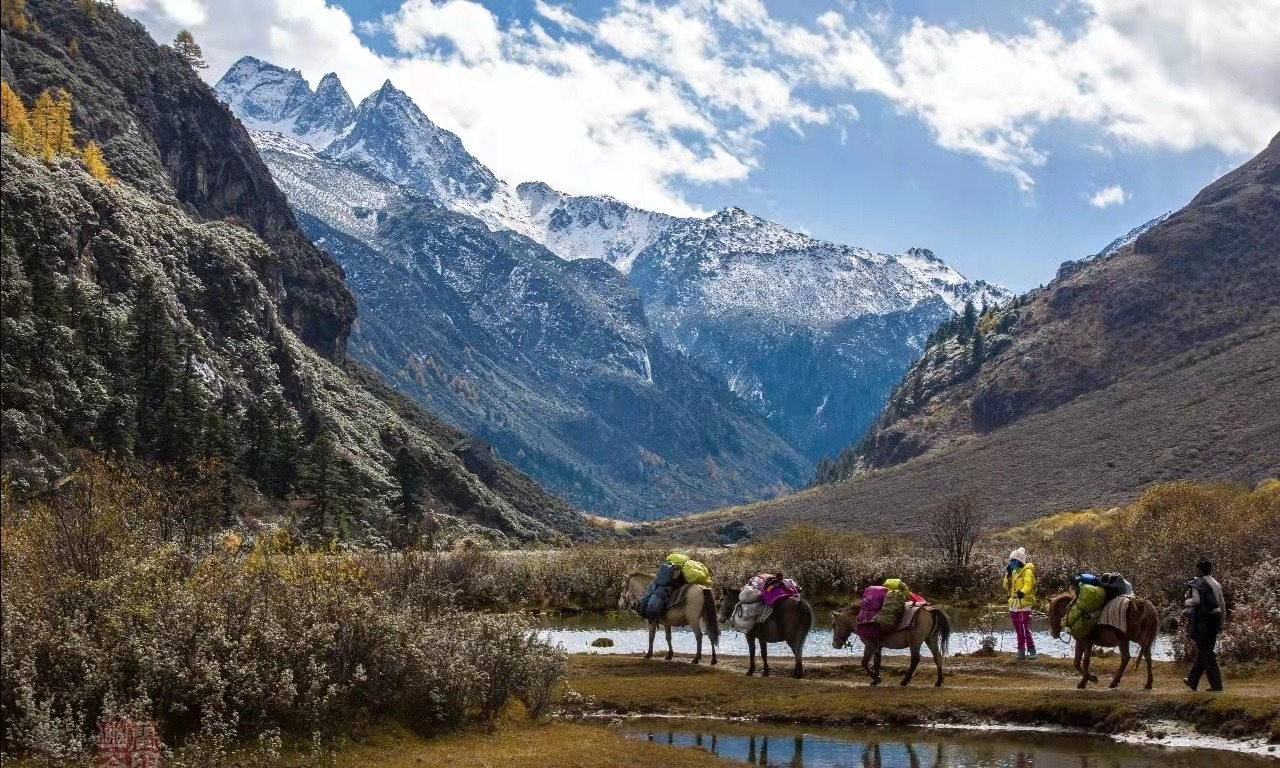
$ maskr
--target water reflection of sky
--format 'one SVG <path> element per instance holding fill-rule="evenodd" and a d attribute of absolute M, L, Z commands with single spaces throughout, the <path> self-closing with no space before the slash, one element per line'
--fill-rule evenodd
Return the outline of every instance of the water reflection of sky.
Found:
<path fill-rule="evenodd" d="M 765 726 L 667 721 L 642 721 L 621 725 L 628 737 L 681 747 L 700 748 L 724 758 L 751 765 L 784 768 L 1067 768 L 1218 768 L 1275 765 L 1263 758 L 1200 750 L 1178 750 L 1122 744 L 1098 736 L 1037 732 L 876 729 L 826 729 L 817 733 Z"/>
<path fill-rule="evenodd" d="M 589 652 L 620 654 L 644 653 L 648 645 L 648 629 L 639 617 L 624 613 L 585 615 L 547 619 L 542 624 L 542 635 L 572 653 Z M 861 654 L 862 646 L 855 636 L 847 649 L 831 648 L 830 614 L 823 612 L 819 617 L 807 640 L 804 652 L 806 657 L 837 657 Z M 952 615 L 953 631 L 950 643 L 950 653 L 971 653 L 980 649 L 982 636 L 987 633 L 974 626 L 978 620 L 973 614 Z M 1050 637 L 1046 618 L 1039 617 L 1033 620 L 1033 630 L 1038 652 L 1050 657 L 1071 657 L 1072 645 Z M 722 629 L 718 651 L 730 655 L 746 655 L 748 650 L 744 635 L 732 629 Z M 997 652 L 1016 652 L 1016 638 L 1005 616 L 995 633 Z M 697 647 L 692 632 L 688 627 L 673 629 L 673 644 L 677 653 L 692 654 Z M 1158 638 L 1153 650 L 1154 660 L 1172 660 L 1171 636 L 1163 635 Z M 791 656 L 785 644 L 770 645 L 770 657 L 782 663 Z M 660 627 L 653 647 L 665 653 L 666 644 Z M 599 638 L 607 638 L 614 642 L 611 647 L 597 648 L 590 644 Z M 907 655 L 910 651 L 885 649 L 885 656 Z M 709 644 L 704 641 L 704 655 L 709 653 Z M 1136 656 L 1138 649 L 1135 644 L 1130 650 Z M 922 649 L 927 662 L 929 651 Z"/>

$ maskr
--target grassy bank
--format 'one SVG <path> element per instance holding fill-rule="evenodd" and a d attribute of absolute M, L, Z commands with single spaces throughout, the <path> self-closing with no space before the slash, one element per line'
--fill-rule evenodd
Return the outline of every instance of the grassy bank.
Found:
<path fill-rule="evenodd" d="M 584 700 L 571 696 L 573 712 L 662 715 L 712 715 L 828 725 L 955 723 L 997 722 L 1071 726 L 1107 734 L 1137 730 L 1157 720 L 1176 720 L 1205 733 L 1234 738 L 1262 736 L 1280 744 L 1280 665 L 1274 664 L 1245 671 L 1228 671 L 1224 694 L 1192 693 L 1181 684 L 1185 665 L 1156 663 L 1154 691 L 1142 690 L 1142 678 L 1130 670 L 1119 689 L 1106 691 L 1107 676 L 1118 662 L 1114 659 L 1096 660 L 1092 669 L 1105 683 L 1082 692 L 1072 687 L 1079 679 L 1067 660 L 1050 659 L 1021 664 L 1004 655 L 990 658 L 948 658 L 944 686 L 935 690 L 923 662 L 911 687 L 895 685 L 905 668 L 905 659 L 886 659 L 885 684 L 872 689 L 854 660 L 808 660 L 805 679 L 745 677 L 743 659 L 722 660 L 721 668 L 696 667 L 683 660 L 667 662 L 620 656 L 577 656 L 571 660 L 566 687 Z"/>

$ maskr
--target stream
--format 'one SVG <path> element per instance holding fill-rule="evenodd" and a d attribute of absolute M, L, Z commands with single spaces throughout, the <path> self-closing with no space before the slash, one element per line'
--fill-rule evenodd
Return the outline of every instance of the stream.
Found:
<path fill-rule="evenodd" d="M 648 630 L 642 619 L 630 613 L 615 613 L 544 617 L 538 622 L 542 636 L 573 653 L 633 654 L 646 652 L 648 644 Z M 950 654 L 968 654 L 980 649 L 982 637 L 991 633 L 995 639 L 995 651 L 1016 652 L 1016 639 L 1006 614 L 1000 614 L 995 620 L 993 633 L 985 611 L 947 608 L 953 631 L 950 642 Z M 861 654 L 861 644 L 855 635 L 847 649 L 832 649 L 831 611 L 817 609 L 814 626 L 803 649 L 806 657 L 848 656 L 852 653 Z M 1053 639 L 1049 634 L 1047 620 L 1040 614 L 1033 619 L 1033 632 L 1039 654 L 1052 657 L 1070 657 L 1073 652 L 1071 644 Z M 747 656 L 748 650 L 743 633 L 722 627 L 718 653 Z M 673 629 L 673 645 L 677 654 L 693 654 L 696 647 L 694 636 L 688 627 Z M 1158 661 L 1172 659 L 1171 635 L 1160 635 L 1153 648 L 1153 658 Z M 784 645 L 772 645 L 770 658 L 790 656 L 789 650 Z M 660 627 L 655 642 L 655 653 L 665 653 L 665 641 Z M 885 656 L 909 655 L 909 650 L 884 649 Z M 602 637 L 612 642 L 612 646 L 596 647 L 591 644 Z M 709 645 L 704 642 L 704 653 L 709 653 Z M 1132 653 L 1136 656 L 1138 648 L 1132 645 Z M 927 659 L 928 649 L 921 649 Z"/>
<path fill-rule="evenodd" d="M 789 768 L 1071 768 L 1245 768 L 1277 765 L 1275 758 L 1193 748 L 1173 748 L 1124 743 L 1100 736 L 1030 729 L 862 728 L 799 727 L 717 721 L 652 719 L 626 721 L 616 726 L 629 738 L 689 748 L 699 748 L 745 765 Z"/>

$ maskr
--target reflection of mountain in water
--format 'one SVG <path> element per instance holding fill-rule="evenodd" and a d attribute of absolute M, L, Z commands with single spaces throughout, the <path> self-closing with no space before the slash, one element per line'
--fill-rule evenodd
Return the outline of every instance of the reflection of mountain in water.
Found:
<path fill-rule="evenodd" d="M 1040 768 L 1164 768 L 1218 768 L 1275 765 L 1264 758 L 1205 750 L 1177 750 L 1120 743 L 1102 736 L 1031 730 L 975 730 L 908 728 L 792 728 L 708 721 L 651 720 L 632 722 L 624 727 L 629 737 L 669 746 L 699 748 L 728 760 L 769 768 Z"/>

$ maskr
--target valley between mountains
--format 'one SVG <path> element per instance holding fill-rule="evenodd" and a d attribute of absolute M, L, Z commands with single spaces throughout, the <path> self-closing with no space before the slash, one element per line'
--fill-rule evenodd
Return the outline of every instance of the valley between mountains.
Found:
<path fill-rule="evenodd" d="M 833 454 L 867 428 L 934 328 L 971 303 L 980 310 L 1010 300 L 1002 287 L 966 279 L 926 249 L 890 255 L 817 240 L 732 207 L 700 220 L 645 211 L 606 196 L 572 196 L 535 181 L 512 186 L 497 177 L 389 81 L 356 105 L 332 73 L 312 90 L 299 73 L 245 56 L 222 77 L 214 90 L 243 123 L 309 237 L 339 261 L 360 307 L 348 348 L 357 359 L 383 374 L 396 389 L 495 447 L 500 455 L 582 510 L 630 519 L 651 519 L 768 497 L 808 484 L 819 458 Z"/>

